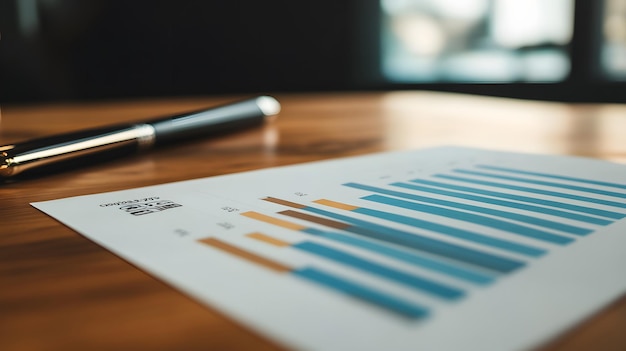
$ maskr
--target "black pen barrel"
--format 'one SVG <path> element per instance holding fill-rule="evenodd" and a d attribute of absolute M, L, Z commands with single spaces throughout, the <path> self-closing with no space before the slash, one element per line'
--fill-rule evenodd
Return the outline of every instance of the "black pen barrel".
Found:
<path fill-rule="evenodd" d="M 75 164 L 90 163 L 127 155 L 136 151 L 176 141 L 200 137 L 210 136 L 261 124 L 265 119 L 278 113 L 281 105 L 273 98 L 268 96 L 263 96 L 230 104 L 129 125 L 115 126 L 93 129 L 46 137 L 11 145 L 0 146 L 0 179 L 13 177 L 19 174 L 66 167 Z"/>
<path fill-rule="evenodd" d="M 260 99 L 265 99 L 270 97 L 260 97 L 192 113 L 188 113 L 148 122 L 155 130 L 155 144 L 159 145 L 183 139 L 205 136 L 217 135 L 232 130 L 237 130 L 262 124 L 266 118 L 276 113 L 267 113 L 275 111 L 263 110 L 262 101 L 269 101 Z"/>

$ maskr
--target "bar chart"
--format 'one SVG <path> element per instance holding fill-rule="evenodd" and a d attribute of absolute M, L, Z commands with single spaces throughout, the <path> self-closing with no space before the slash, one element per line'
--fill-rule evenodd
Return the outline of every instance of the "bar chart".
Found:
<path fill-rule="evenodd" d="M 258 200 L 285 208 L 271 213 L 244 211 L 240 216 L 270 226 L 244 235 L 249 238 L 283 250 L 294 250 L 304 255 L 311 255 L 412 289 L 418 294 L 429 295 L 444 301 L 456 302 L 464 299 L 472 290 L 472 286 L 486 287 L 497 283 L 499 278 L 516 272 L 556 250 L 563 249 L 626 216 L 626 184 L 482 164 L 465 168 L 456 168 L 422 177 L 372 185 L 365 182 L 344 182 L 334 186 L 358 190 L 362 193 L 351 199 L 321 198 L 298 202 L 269 195 Z M 415 319 L 426 318 L 434 312 L 428 304 L 418 304 L 384 292 L 375 286 L 368 286 L 311 265 L 281 270 L 404 316 Z M 377 255 L 433 272 L 425 276 L 369 260 Z M 298 232 L 309 237 L 298 241 L 286 241 L 271 235 L 272 227 Z M 270 260 L 239 248 L 238 256 L 256 262 Z M 445 282 L 438 280 L 437 275 L 446 276 Z"/>
<path fill-rule="evenodd" d="M 394 152 L 261 170 L 38 203 L 33 205 L 168 284 L 264 335 L 294 349 L 327 350 L 460 350 L 534 349 L 626 293 L 623 269 L 626 263 L 626 166 L 596 160 L 454 147 L 443 147 L 424 150 Z M 170 204 L 153 211 L 135 211 L 151 207 L 154 202 Z"/>

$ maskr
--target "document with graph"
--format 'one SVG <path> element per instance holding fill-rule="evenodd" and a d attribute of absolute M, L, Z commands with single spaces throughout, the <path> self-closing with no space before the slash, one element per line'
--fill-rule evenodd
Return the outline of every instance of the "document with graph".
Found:
<path fill-rule="evenodd" d="M 534 348 L 555 338 L 624 294 L 626 286 L 626 166 L 598 160 L 571 157 L 522 154 L 457 147 L 444 147 L 421 150 L 384 153 L 297 165 L 37 203 L 32 205 L 73 229 L 172 286 L 289 348 L 311 350 L 503 350 Z"/>

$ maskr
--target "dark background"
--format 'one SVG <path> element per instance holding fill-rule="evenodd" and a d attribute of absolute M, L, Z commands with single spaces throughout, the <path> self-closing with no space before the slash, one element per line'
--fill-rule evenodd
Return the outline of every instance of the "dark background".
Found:
<path fill-rule="evenodd" d="M 354 72 L 350 71 L 355 33 L 353 2 L 330 0 L 306 1 L 162 1 L 88 1 L 73 0 L 52 2 L 46 6 L 40 6 L 41 26 L 37 38 L 21 38 L 13 22 L 14 31 L 4 30 L 2 38 L 2 101 L 21 101 L 47 99 L 89 99 L 144 96 L 204 94 L 264 91 L 341 89 L 348 86 Z M 10 12 L 16 2 L 7 1 L 2 13 Z"/>
<path fill-rule="evenodd" d="M 601 81 L 594 72 L 596 64 L 598 16 L 601 10 L 595 1 L 576 1 L 574 40 L 569 48 L 573 70 L 566 82 L 549 84 L 399 84 L 384 81 L 377 70 L 379 50 L 379 6 L 377 0 L 320 0 L 312 1 L 266 0 L 191 1 L 101 0 L 29 0 L 37 5 L 38 26 L 35 32 L 26 35 L 16 16 L 18 0 L 0 0 L 0 24 L 3 30 L 0 45 L 0 103 L 31 103 L 51 101 L 74 101 L 163 96 L 182 96 L 242 93 L 403 89 L 427 89 L 566 101 L 626 101 L 625 83 Z"/>

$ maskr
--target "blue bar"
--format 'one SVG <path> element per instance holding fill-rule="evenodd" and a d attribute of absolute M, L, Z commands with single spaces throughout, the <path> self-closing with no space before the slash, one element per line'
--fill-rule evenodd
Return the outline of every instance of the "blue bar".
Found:
<path fill-rule="evenodd" d="M 541 199 L 533 197 L 524 196 L 502 192 L 492 191 L 457 185 L 421 179 L 414 179 L 410 182 L 421 184 L 472 193 L 501 198 L 553 207 L 604 217 L 614 219 L 621 219 L 626 217 L 626 214 L 598 209 L 594 208 L 555 201 Z M 464 178 L 453 177 L 460 181 L 465 181 Z M 439 178 L 446 178 L 446 176 L 439 176 Z"/>
<path fill-rule="evenodd" d="M 435 188 L 427 187 L 411 184 L 397 182 L 390 185 L 418 191 L 426 192 L 450 197 L 454 197 L 478 202 L 487 203 L 500 206 L 540 213 L 597 225 L 607 225 L 613 223 L 612 221 L 590 216 L 555 209 L 551 208 L 504 200 L 496 199 L 489 197 L 468 194 L 466 193 L 451 191 Z"/>
<path fill-rule="evenodd" d="M 499 167 L 486 165 L 477 165 L 478 168 L 488 169 L 519 174 L 529 175 L 557 179 L 589 184 L 615 188 L 622 189 L 626 190 L 626 184 L 621 184 L 608 182 L 598 181 L 582 178 L 572 177 L 566 176 L 562 176 L 551 174 L 536 172 L 525 171 L 521 170 L 503 167 Z"/>
<path fill-rule="evenodd" d="M 471 211 L 509 219 L 520 222 L 557 230 L 576 235 L 585 235 L 590 234 L 593 230 L 544 219 L 538 218 L 517 213 L 504 211 L 478 206 L 439 199 L 401 192 L 361 184 L 351 183 L 347 183 L 343 185 L 351 187 L 408 199 L 416 201 L 428 203 Z"/>
<path fill-rule="evenodd" d="M 599 189 L 577 186 L 554 182 L 543 181 L 524 178 L 499 175 L 497 174 L 458 169 L 455 169 L 454 172 L 459 173 L 474 175 L 498 179 L 507 180 L 538 185 L 547 186 L 583 192 L 614 197 L 622 198 L 626 199 L 626 194 Z"/>
<path fill-rule="evenodd" d="M 363 199 L 376 202 L 437 215 L 490 227 L 519 235 L 552 243 L 562 245 L 571 243 L 575 239 L 554 234 L 536 229 L 489 217 L 460 211 L 452 210 L 395 199 L 380 195 L 370 195 L 362 198 Z M 400 223 L 419 226 L 420 224 L 416 219 L 409 217 L 386 212 L 363 208 L 360 208 L 354 212 L 362 213 Z"/>
<path fill-rule="evenodd" d="M 508 273 L 525 266 L 524 262 L 492 254 L 450 243 L 399 230 L 374 223 L 342 215 L 337 213 L 311 207 L 305 207 L 304 210 L 344 221 L 354 225 L 350 230 L 351 232 L 374 239 L 391 243 L 441 256 L 455 260 L 471 264 L 503 273 Z"/>
<path fill-rule="evenodd" d="M 494 278 L 485 274 L 479 273 L 450 264 L 420 256 L 414 253 L 379 244 L 372 241 L 346 235 L 339 233 L 323 231 L 313 228 L 306 228 L 303 232 L 339 242 L 370 251 L 378 254 L 444 274 L 466 281 L 477 284 L 484 285 L 492 283 Z"/>
<path fill-rule="evenodd" d="M 305 267 L 291 271 L 295 276 L 317 283 L 378 306 L 412 319 L 417 319 L 426 317 L 430 313 L 427 309 L 411 302 L 406 301 L 402 299 L 376 290 L 360 284 L 349 281 L 343 278 L 332 275 L 318 269 L 310 267 Z"/>
<path fill-rule="evenodd" d="M 447 225 L 415 218 L 402 216 L 396 218 L 401 221 L 397 223 L 407 224 L 414 227 L 436 232 L 448 236 L 477 243 L 488 246 L 509 251 L 519 254 L 535 257 L 543 255 L 546 251 L 536 247 L 518 243 L 504 239 L 496 238 L 467 230 Z M 354 212 L 366 214 L 370 216 L 390 220 L 390 216 L 386 216 L 387 212 L 372 210 L 367 210 L 361 208 L 354 210 Z M 432 208 L 440 209 L 437 206 Z M 368 199 L 364 197 L 361 199 Z"/>
<path fill-rule="evenodd" d="M 441 174 L 437 174 L 435 177 L 460 181 L 476 184 L 508 189 L 538 194 L 551 196 L 598 204 L 622 208 L 626 208 L 626 203 L 621 203 L 613 201 L 604 200 L 596 198 L 581 196 L 558 192 L 539 189 L 527 187 L 517 186 L 507 184 L 492 182 L 478 180 Z"/>
<path fill-rule="evenodd" d="M 369 261 L 336 249 L 316 243 L 306 241 L 293 244 L 292 247 L 351 267 L 380 277 L 388 280 L 393 281 L 447 300 L 456 300 L 463 297 L 465 293 L 463 290 L 445 285 L 434 281 L 413 275 Z"/>

